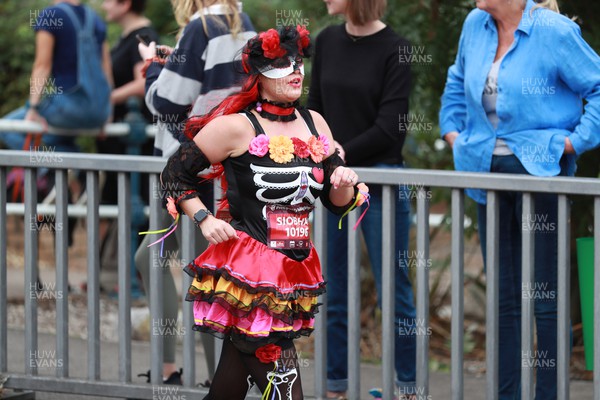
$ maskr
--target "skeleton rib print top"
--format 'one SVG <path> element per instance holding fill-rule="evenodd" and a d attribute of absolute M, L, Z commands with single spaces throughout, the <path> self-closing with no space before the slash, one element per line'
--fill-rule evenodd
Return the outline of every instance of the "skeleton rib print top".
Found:
<path fill-rule="evenodd" d="M 314 207 L 314 203 L 323 191 L 325 175 L 322 162 L 316 162 L 310 157 L 301 157 L 296 154 L 286 163 L 277 162 L 267 154 L 260 156 L 248 151 L 238 157 L 231 157 L 223 161 L 228 186 L 226 194 L 229 204 L 232 219 L 231 224 L 235 229 L 245 232 L 255 239 L 297 261 L 303 261 L 309 254 L 311 245 L 309 234 L 308 214 Z M 254 114 L 250 112 L 243 112 L 255 128 L 256 138 L 269 140 Z M 309 131 L 314 137 L 319 138 L 308 110 L 299 110 Z M 265 138 L 258 137 L 265 134 Z"/>

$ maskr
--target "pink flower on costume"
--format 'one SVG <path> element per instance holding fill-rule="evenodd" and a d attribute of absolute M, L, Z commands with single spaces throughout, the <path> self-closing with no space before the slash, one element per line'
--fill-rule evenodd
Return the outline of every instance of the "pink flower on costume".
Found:
<path fill-rule="evenodd" d="M 301 158 L 305 158 L 309 157 L 310 153 L 308 146 L 305 142 L 300 139 L 296 137 L 292 137 L 291 139 L 294 145 L 294 154 L 299 157 Z"/>
<path fill-rule="evenodd" d="M 266 155 L 268 151 L 269 139 L 266 135 L 261 134 L 254 137 L 254 139 L 250 142 L 249 147 L 249 153 L 257 156 L 262 157 Z"/>
<path fill-rule="evenodd" d="M 329 153 L 330 142 L 329 141 L 328 137 L 325 135 L 323 135 L 319 134 L 318 140 L 322 142 L 323 144 L 323 149 L 325 156 Z"/>
<path fill-rule="evenodd" d="M 317 163 L 321 162 L 326 154 L 328 154 L 324 152 L 324 142 L 318 139 L 314 136 L 311 136 L 308 141 L 308 146 L 312 160 Z"/>
<path fill-rule="evenodd" d="M 175 199 L 174 201 L 173 197 L 168 197 L 167 200 L 167 210 L 174 220 L 175 219 L 176 219 L 179 213 L 178 212 L 175 203 Z"/>

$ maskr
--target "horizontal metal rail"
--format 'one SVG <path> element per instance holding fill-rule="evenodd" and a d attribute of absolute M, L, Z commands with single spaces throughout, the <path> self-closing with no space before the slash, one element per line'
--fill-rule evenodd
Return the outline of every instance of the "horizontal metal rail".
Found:
<path fill-rule="evenodd" d="M 120 208 L 116 205 L 99 205 L 99 216 L 102 218 L 112 218 L 114 219 L 118 217 L 120 213 Z M 67 210 L 68 217 L 77 217 L 81 218 L 87 216 L 87 205 L 68 205 Z M 25 215 L 25 206 L 21 203 L 7 203 L 6 208 L 6 215 Z M 38 204 L 37 215 L 56 215 L 57 211 L 56 206 L 52 204 Z M 145 216 L 149 216 L 149 207 L 144 205 L 143 212 Z"/>
<path fill-rule="evenodd" d="M 101 396 L 154 399 L 156 396 L 157 387 L 149 384 L 138 384 L 130 383 L 126 385 L 119 382 L 109 381 L 91 381 L 82 379 L 68 378 L 57 379 L 56 377 L 36 376 L 29 376 L 17 374 L 10 374 L 10 383 L 12 388 L 27 388 L 27 390 L 62 393 L 74 393 L 91 396 Z M 201 398 L 209 392 L 205 389 L 190 388 L 177 386 L 175 392 L 178 397 L 182 399 Z M 249 394 L 245 399 L 252 400 L 258 400 L 262 398 L 254 394 Z"/>
<path fill-rule="evenodd" d="M 101 135 L 116 137 L 123 137 L 129 135 L 130 131 L 130 125 L 124 122 L 118 123 L 111 123 L 107 124 L 101 129 L 62 129 L 50 126 L 46 129 L 39 123 L 31 121 L 20 120 L 0 119 L 0 132 L 16 132 L 34 134 L 44 134 L 68 136 L 97 136 Z M 146 126 L 145 132 L 147 137 L 155 137 L 157 132 L 157 126 L 152 124 Z"/>
<path fill-rule="evenodd" d="M 547 193 L 600 196 L 600 180 L 589 178 L 565 177 L 539 177 L 523 175 L 492 173 L 481 173 L 435 170 L 410 169 L 396 170 L 373 168 L 354 168 L 362 180 L 371 184 L 392 185 L 403 184 L 417 189 L 425 187 L 490 190 L 505 191 L 520 191 L 536 193 Z M 0 166 L 13 167 L 44 167 L 48 168 L 105 171 L 121 171 L 147 173 L 160 173 L 165 165 L 164 159 L 150 156 L 109 155 L 49 152 L 50 154 L 33 158 L 28 151 L 1 150 Z"/>

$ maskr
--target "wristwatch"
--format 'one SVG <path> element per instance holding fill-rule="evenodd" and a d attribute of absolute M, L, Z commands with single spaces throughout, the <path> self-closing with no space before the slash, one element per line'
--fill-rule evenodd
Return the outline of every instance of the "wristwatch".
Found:
<path fill-rule="evenodd" d="M 205 209 L 200 209 L 195 213 L 193 219 L 194 217 L 195 224 L 199 227 L 201 222 L 205 219 L 210 215 L 212 215 L 212 214 L 209 210 Z"/>

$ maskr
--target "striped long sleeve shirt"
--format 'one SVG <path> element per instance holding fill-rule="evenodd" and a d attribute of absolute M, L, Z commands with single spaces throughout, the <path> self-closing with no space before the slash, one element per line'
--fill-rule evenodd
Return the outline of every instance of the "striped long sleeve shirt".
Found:
<path fill-rule="evenodd" d="M 158 130 L 155 140 L 155 155 L 168 157 L 179 147 L 179 143 L 185 139 L 183 132 L 184 122 L 189 115 L 201 115 L 209 111 L 228 95 L 240 89 L 241 80 L 245 76 L 241 73 L 240 53 L 247 40 L 256 34 L 248 16 L 242 12 L 242 31 L 234 37 L 230 32 L 221 5 L 214 5 L 203 9 L 205 25 L 199 13 L 195 14 L 184 30 L 182 35 L 164 67 L 158 63 L 152 63 L 146 73 L 146 104 L 154 115 Z"/>

